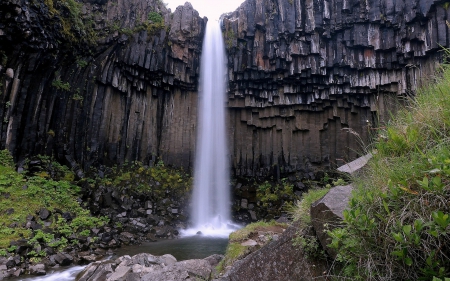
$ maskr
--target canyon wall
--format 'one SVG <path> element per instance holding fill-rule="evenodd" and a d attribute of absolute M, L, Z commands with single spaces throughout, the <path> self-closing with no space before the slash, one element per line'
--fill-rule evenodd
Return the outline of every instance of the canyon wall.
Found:
<path fill-rule="evenodd" d="M 70 0 L 64 3 L 74 3 L 77 7 L 55 6 L 62 3 L 50 0 L 42 1 L 4 0 L 0 5 L 0 45 L 3 58 L 0 68 L 2 78 L 0 116 L 1 120 L 0 129 L 1 148 L 8 148 L 19 161 L 32 155 L 41 154 L 51 155 L 80 171 L 92 166 L 120 164 L 137 160 L 150 165 L 156 158 L 179 167 L 188 167 L 192 161 L 195 142 L 197 115 L 197 86 L 201 45 L 207 19 L 202 19 L 189 3 L 179 7 L 172 14 L 160 0 L 118 0 L 106 1 L 90 0 L 80 3 Z M 81 12 L 81 19 L 92 26 L 79 25 L 85 29 L 77 28 L 77 22 L 71 14 Z M 155 22 L 150 21 L 151 16 L 156 17 Z"/>
<path fill-rule="evenodd" d="M 24 0 L 2 0 L 0 6 L 0 147 L 9 149 L 18 161 L 37 154 L 50 155 L 81 172 L 92 166 L 111 165 L 134 161 L 152 164 L 157 158 L 173 166 L 189 169 L 193 166 L 197 120 L 198 81 L 202 39 L 207 19 L 201 18 L 189 3 L 179 7 L 172 13 L 158 0 L 86 0 L 82 1 Z M 416 92 L 422 78 L 432 74 L 443 58 L 442 46 L 449 46 L 449 31 L 446 21 L 450 14 L 449 1 L 413 0 L 247 0 L 235 12 L 224 15 L 222 25 L 228 57 L 228 116 L 230 155 L 235 176 L 272 176 L 277 178 L 293 173 L 302 178 L 312 178 L 316 169 L 340 165 L 356 157 L 379 122 L 387 120 L 390 111 L 396 108 L 398 100 Z M 162 24 L 154 25 L 156 13 L 163 18 Z M 81 3 L 79 11 L 64 3 Z M 76 21 L 80 14 L 84 21 Z"/>
<path fill-rule="evenodd" d="M 400 99 L 414 93 L 422 79 L 432 74 L 442 59 L 442 46 L 449 46 L 449 29 L 446 22 L 450 15 L 450 1 L 410 0 L 247 0 L 235 12 L 224 15 L 222 24 L 228 55 L 228 76 L 229 80 L 228 99 L 233 166 L 236 174 L 254 176 L 287 172 L 302 172 L 307 175 L 318 167 L 330 167 L 342 165 L 364 151 L 362 142 L 367 145 L 370 136 L 380 121 L 386 121 Z"/>

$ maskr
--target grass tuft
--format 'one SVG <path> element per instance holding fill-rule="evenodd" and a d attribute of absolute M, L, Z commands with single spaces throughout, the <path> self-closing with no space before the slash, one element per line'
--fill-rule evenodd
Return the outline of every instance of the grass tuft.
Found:
<path fill-rule="evenodd" d="M 415 98 L 388 123 L 386 127 L 379 131 L 374 146 L 377 152 L 367 166 L 364 172 L 357 176 L 354 180 L 355 191 L 349 205 L 349 210 L 344 212 L 344 227 L 329 232 L 332 239 L 330 246 L 338 250 L 336 274 L 362 280 L 430 280 L 436 277 L 441 279 L 450 275 L 450 198 L 450 68 L 444 65 L 433 83 L 420 90 Z"/>

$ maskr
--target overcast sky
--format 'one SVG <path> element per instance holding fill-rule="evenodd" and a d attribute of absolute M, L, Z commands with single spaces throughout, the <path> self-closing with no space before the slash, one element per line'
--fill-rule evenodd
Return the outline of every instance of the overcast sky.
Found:
<path fill-rule="evenodd" d="M 168 3 L 168 7 L 174 12 L 177 6 L 182 5 L 186 2 L 190 2 L 193 5 L 194 9 L 198 11 L 201 17 L 207 16 L 210 20 L 218 19 L 221 14 L 231 12 L 237 9 L 245 0 L 187 0 L 189 1 L 183 0 L 163 0 L 164 3 Z"/>

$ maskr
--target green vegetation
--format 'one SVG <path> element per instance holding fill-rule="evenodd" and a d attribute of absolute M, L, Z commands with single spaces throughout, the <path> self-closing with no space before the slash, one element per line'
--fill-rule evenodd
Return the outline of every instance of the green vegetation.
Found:
<path fill-rule="evenodd" d="M 234 46 L 233 45 L 237 38 L 237 36 L 232 29 L 230 29 L 224 34 L 225 44 L 228 50 L 229 49 Z"/>
<path fill-rule="evenodd" d="M 161 14 L 160 14 L 156 12 L 150 12 L 148 15 L 148 21 L 154 24 L 164 24 L 164 20 Z"/>
<path fill-rule="evenodd" d="M 325 188 L 315 188 L 308 190 L 308 192 L 303 194 L 301 200 L 297 202 L 295 207 L 290 211 L 293 221 L 300 221 L 300 228 L 305 228 L 311 225 L 310 206 L 316 201 L 323 197 L 329 191 L 330 187 Z"/>
<path fill-rule="evenodd" d="M 450 67 L 443 66 L 438 78 L 420 92 L 407 108 L 399 112 L 387 126 L 379 131 L 373 147 L 377 152 L 369 163 L 365 172 L 354 179 L 355 191 L 348 210 L 344 213 L 344 226 L 329 232 L 332 239 L 330 246 L 338 251 L 337 261 L 339 266 L 334 269 L 337 275 L 363 280 L 440 280 L 450 276 L 450 151 L 449 145 L 450 135 Z"/>
<path fill-rule="evenodd" d="M 166 28 L 163 15 L 154 11 L 149 13 L 146 20 L 142 22 L 138 19 L 134 28 L 120 28 L 120 22 L 114 22 L 111 26 L 111 31 L 117 31 L 121 34 L 124 34 L 128 36 L 132 36 L 134 34 L 142 31 L 146 31 L 150 35 L 155 35 L 157 31 L 159 31 Z M 171 27 L 167 27 L 168 29 Z"/>
<path fill-rule="evenodd" d="M 80 3 L 75 0 L 43 0 L 48 9 L 49 17 L 56 18 L 61 21 L 62 30 L 61 31 L 65 39 L 72 43 L 81 43 L 91 45 L 95 45 L 98 38 L 98 36 L 93 27 L 94 23 L 91 15 L 82 15 L 82 3 Z"/>
<path fill-rule="evenodd" d="M 120 190 L 127 189 L 128 192 L 133 192 L 150 194 L 155 201 L 161 200 L 169 196 L 178 198 L 188 193 L 192 187 L 192 179 L 188 173 L 186 173 L 182 170 L 175 169 L 165 166 L 163 162 L 159 161 L 156 165 L 151 167 L 143 166 L 141 163 L 137 162 L 119 167 L 113 167 L 112 172 L 102 179 L 89 180 L 92 187 L 99 185 L 108 186 Z"/>
<path fill-rule="evenodd" d="M 265 208 L 274 206 L 279 205 L 282 209 L 282 200 L 293 202 L 295 198 L 293 190 L 294 190 L 293 185 L 286 180 L 288 179 L 282 179 L 282 184 L 272 184 L 267 181 L 259 185 L 256 191 L 257 198 L 261 206 Z"/>
<path fill-rule="evenodd" d="M 59 78 L 56 79 L 52 81 L 52 86 L 59 90 L 68 91 L 70 91 L 71 86 L 70 85 L 68 82 L 64 82 Z"/>
<path fill-rule="evenodd" d="M 8 58 L 6 54 L 3 50 L 0 50 L 0 65 L 3 65 L 1 66 L 6 67 L 7 61 L 8 63 Z"/>
<path fill-rule="evenodd" d="M 88 62 L 87 61 L 80 58 L 78 58 L 76 62 L 78 66 L 78 67 L 83 68 L 87 66 L 88 64 Z"/>
<path fill-rule="evenodd" d="M 275 222 L 273 220 L 269 222 L 259 221 L 248 225 L 244 228 L 238 230 L 230 234 L 229 238 L 229 242 L 226 251 L 224 259 L 220 262 L 216 269 L 220 272 L 237 260 L 241 259 L 250 253 L 249 247 L 241 245 L 241 243 L 248 239 L 251 239 L 253 235 L 258 234 L 258 232 L 265 231 L 269 232 L 273 229 L 285 229 L 287 226 L 284 224 Z"/>
<path fill-rule="evenodd" d="M 47 157 L 39 157 L 42 165 L 49 168 L 28 175 L 16 172 L 12 158 L 8 151 L 2 150 L 0 154 L 0 193 L 2 197 L 0 201 L 0 254 L 4 255 L 15 250 L 14 246 L 10 247 L 10 242 L 23 238 L 30 239 L 32 245 L 44 241 L 57 250 L 62 250 L 71 243 L 78 243 L 71 235 L 77 236 L 87 234 L 94 227 L 99 227 L 106 224 L 108 219 L 104 217 L 94 217 L 77 202 L 77 197 L 80 192 L 80 188 L 71 182 L 74 178 L 74 174 L 66 167 L 52 161 Z M 37 224 L 44 225 L 37 215 L 41 208 L 46 208 L 54 214 L 46 221 L 50 223 L 47 227 L 53 231 L 39 230 L 34 231 L 26 227 L 27 216 L 35 216 Z M 27 254 L 31 257 L 41 257 L 46 255 L 42 252 L 31 251 Z M 60 213 L 70 213 L 73 219 L 67 221 Z"/>
<path fill-rule="evenodd" d="M 300 247 L 307 257 L 311 259 L 324 259 L 327 257 L 318 240 L 313 230 L 310 213 L 311 204 L 323 197 L 329 191 L 332 186 L 344 185 L 347 183 L 341 178 L 334 180 L 326 174 L 320 183 L 317 183 L 310 188 L 307 193 L 303 193 L 301 200 L 297 201 L 296 205 L 292 207 L 289 211 L 293 221 L 298 221 L 298 228 L 297 235 L 294 239 L 293 246 Z M 328 183 L 332 181 L 332 184 Z"/>

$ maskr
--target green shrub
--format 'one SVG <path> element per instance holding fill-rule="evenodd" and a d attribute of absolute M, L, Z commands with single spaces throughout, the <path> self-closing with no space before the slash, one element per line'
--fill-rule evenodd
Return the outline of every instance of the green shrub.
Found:
<path fill-rule="evenodd" d="M 450 137 L 450 69 L 445 65 L 440 73 L 443 77 L 419 92 L 408 108 L 399 112 L 395 117 L 379 134 L 380 136 L 374 146 L 377 151 L 364 173 L 354 179 L 356 188 L 349 204 L 349 209 L 344 212 L 344 226 L 329 232 L 332 239 L 330 246 L 339 251 L 336 260 L 341 266 L 336 268 L 337 274 L 363 280 L 428 280 L 450 276 L 450 184 L 450 148 L 448 144 Z"/>
<path fill-rule="evenodd" d="M 14 167 L 14 163 L 12 155 L 10 154 L 8 150 L 4 149 L 6 150 L 0 150 L 0 166 L 13 167 Z"/>
<path fill-rule="evenodd" d="M 229 241 L 224 258 L 219 264 L 216 269 L 220 272 L 224 270 L 224 268 L 230 265 L 237 260 L 242 258 L 249 253 L 247 246 L 242 246 L 241 243 L 247 239 L 249 239 L 252 234 L 257 233 L 262 230 L 269 229 L 274 226 L 279 227 L 286 228 L 286 224 L 278 223 L 273 220 L 268 222 L 262 221 L 255 222 L 248 225 L 241 229 L 235 231 L 231 233 L 229 237 Z"/>
<path fill-rule="evenodd" d="M 7 248 L 11 241 L 23 238 L 28 238 L 31 244 L 45 243 L 58 249 L 64 249 L 68 244 L 68 237 L 75 233 L 84 233 L 94 227 L 104 226 L 109 220 L 104 217 L 93 217 L 88 210 L 83 209 L 77 201 L 77 196 L 79 196 L 80 188 L 65 179 L 73 179 L 73 174 L 68 168 L 53 161 L 48 157 L 40 156 L 41 166 L 50 169 L 38 171 L 34 174 L 20 173 L 16 172 L 9 154 L 5 151 L 0 151 L 0 158 L 0 193 L 7 193 L 8 197 L 0 199 L 0 250 L 11 252 L 15 251 L 14 247 Z M 41 230 L 33 231 L 26 229 L 23 225 L 28 215 L 38 213 L 41 208 L 46 208 L 55 214 L 56 208 L 75 215 L 71 222 L 60 217 L 57 221 L 51 219 L 47 221 L 51 223 L 49 227 L 53 229 L 53 233 L 45 233 Z M 7 211 L 14 207 L 12 214 Z M 37 223 L 44 224 L 38 218 Z M 40 252 L 35 254 L 40 257 Z"/>
<path fill-rule="evenodd" d="M 148 15 L 148 19 L 151 23 L 156 24 L 162 24 L 164 23 L 164 19 L 163 19 L 162 15 L 156 12 L 150 12 Z"/>
<path fill-rule="evenodd" d="M 60 78 L 59 78 L 52 81 L 52 86 L 59 90 L 68 91 L 70 91 L 71 86 L 70 85 L 68 82 L 62 82 Z"/>

